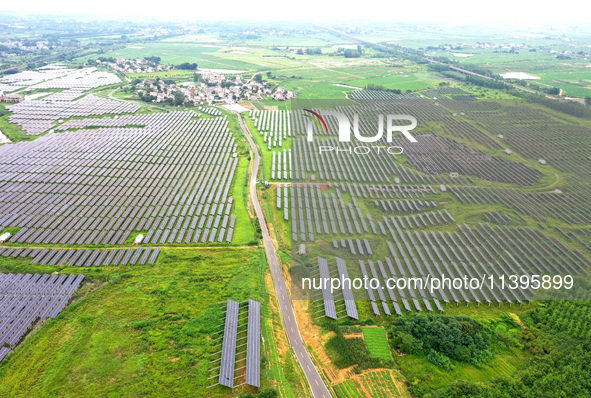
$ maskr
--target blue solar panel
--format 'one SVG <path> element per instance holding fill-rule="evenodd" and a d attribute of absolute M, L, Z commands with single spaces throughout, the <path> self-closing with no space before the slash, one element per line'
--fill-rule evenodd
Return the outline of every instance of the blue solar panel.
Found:
<path fill-rule="evenodd" d="M 239 303 L 228 299 L 224 333 L 222 351 L 221 364 L 219 378 L 219 384 L 232 388 L 234 387 L 234 373 L 235 367 L 236 347 L 239 307 Z"/>
<path fill-rule="evenodd" d="M 354 319 L 359 319 L 353 293 L 351 289 L 350 283 L 343 283 L 342 290 L 345 301 L 346 311 L 348 316 Z M 345 261 L 341 258 L 336 257 L 336 261 L 339 275 L 342 279 L 340 280 L 344 281 L 349 280 L 347 269 Z"/>
<path fill-rule="evenodd" d="M 247 343 L 247 353 L 246 376 L 246 384 L 248 384 L 256 387 L 260 387 L 260 310 L 261 306 L 259 301 L 249 300 L 248 328 Z"/>
<path fill-rule="evenodd" d="M 337 319 L 335 305 L 333 296 L 328 283 L 324 283 L 324 281 L 329 281 L 330 277 L 327 260 L 318 256 L 318 262 L 321 280 L 323 281 L 322 286 L 322 291 L 324 304 L 325 314 L 328 318 Z"/>

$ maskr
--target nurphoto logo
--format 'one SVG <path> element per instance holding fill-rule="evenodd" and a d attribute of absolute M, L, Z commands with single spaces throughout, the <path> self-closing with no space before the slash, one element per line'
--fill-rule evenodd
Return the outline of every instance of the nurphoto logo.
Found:
<path fill-rule="evenodd" d="M 308 109 L 303 109 L 311 115 L 307 115 L 310 120 L 307 125 L 307 139 L 309 143 L 313 141 L 313 120 L 321 130 L 324 129 L 328 135 L 328 128 L 323 116 L 332 116 L 336 118 L 339 128 L 339 142 L 351 142 L 351 124 L 349 119 L 344 113 L 337 111 L 319 111 L 319 113 Z M 417 126 L 417 119 L 409 115 L 388 114 L 386 118 L 387 122 L 386 136 L 387 142 L 392 142 L 392 132 L 401 132 L 412 144 L 418 141 L 408 132 Z M 383 137 L 384 131 L 384 114 L 378 114 L 378 130 L 376 135 L 372 137 L 362 136 L 359 132 L 359 114 L 353 114 L 353 133 L 356 139 L 361 142 L 370 143 L 379 141 Z M 395 121 L 407 120 L 412 123 L 408 125 L 395 125 L 391 124 Z"/>

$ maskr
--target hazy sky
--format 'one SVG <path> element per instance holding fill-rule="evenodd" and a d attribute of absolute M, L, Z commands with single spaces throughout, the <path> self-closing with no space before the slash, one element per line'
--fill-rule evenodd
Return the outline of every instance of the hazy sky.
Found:
<path fill-rule="evenodd" d="M 305 19 L 317 21 L 335 19 L 374 19 L 398 21 L 434 21 L 454 23 L 462 23 L 478 21 L 494 23 L 501 22 L 532 24 L 590 22 L 588 5 L 583 7 L 584 2 L 565 1 L 552 5 L 540 3 L 539 1 L 499 0 L 488 2 L 465 0 L 438 1 L 432 0 L 395 2 L 389 1 L 366 0 L 353 2 L 332 2 L 313 0 L 286 1 L 282 0 L 260 0 L 240 1 L 236 0 L 206 1 L 101 0 L 97 1 L 71 0 L 28 0 L 24 1 L 1 1 L 0 11 L 25 11 L 33 13 L 50 13 L 55 15 L 76 14 L 84 14 L 88 16 L 151 17 L 159 19 L 198 20 L 243 19 L 271 19 L 275 20 L 296 19 Z"/>

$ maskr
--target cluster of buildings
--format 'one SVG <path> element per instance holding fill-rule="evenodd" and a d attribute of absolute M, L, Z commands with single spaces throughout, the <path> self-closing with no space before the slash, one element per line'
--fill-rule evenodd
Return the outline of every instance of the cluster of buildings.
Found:
<path fill-rule="evenodd" d="M 242 32 L 242 36 L 246 37 L 247 36 L 265 36 L 278 37 L 289 36 L 293 33 L 292 32 L 273 29 L 249 29 L 251 30 L 246 30 Z"/>
<path fill-rule="evenodd" d="M 2 92 L 4 91 L 0 91 L 0 102 L 9 103 L 18 103 L 23 101 L 23 97 L 19 94 L 13 93 L 14 94 L 6 93 Z"/>
<path fill-rule="evenodd" d="M 151 73 L 161 71 L 168 71 L 175 67 L 171 65 L 162 65 L 156 62 L 142 58 L 140 59 L 114 59 L 98 59 L 95 61 L 97 65 L 107 66 L 114 70 L 127 74 L 128 73 Z"/>
<path fill-rule="evenodd" d="M 40 50 L 49 49 L 53 46 L 49 42 L 45 41 L 13 40 L 8 40 L 4 41 L 0 41 L 0 57 L 10 57 L 15 56 L 23 52 L 30 52 Z"/>
<path fill-rule="evenodd" d="M 169 27 L 160 27 L 152 27 L 140 29 L 136 30 L 140 35 L 151 36 L 166 36 L 174 34 L 179 34 L 183 33 L 185 29 L 181 26 Z"/>
<path fill-rule="evenodd" d="M 219 73 L 209 72 L 198 72 L 199 78 L 197 82 L 184 82 L 177 84 L 167 84 L 164 80 L 146 79 L 137 85 L 139 97 L 155 97 L 154 102 L 166 102 L 171 100 L 176 100 L 175 93 L 180 91 L 184 96 L 184 103 L 191 103 L 196 106 L 215 103 L 231 105 L 243 100 L 258 100 L 271 98 L 280 101 L 296 98 L 296 95 L 292 92 L 280 87 L 273 88 L 264 80 L 257 81 L 254 77 L 244 82 L 241 76 L 227 76 Z"/>
<path fill-rule="evenodd" d="M 449 51 L 460 50 L 489 49 L 498 50 L 501 52 L 515 52 L 520 50 L 527 51 L 540 51 L 540 46 L 534 46 L 523 43 L 493 43 L 479 42 L 472 44 L 447 44 L 436 46 L 428 46 L 426 50 L 444 50 Z M 586 56 L 591 56 L 591 53 L 580 51 L 577 52 L 568 50 L 550 50 L 544 49 L 549 53 L 558 56 L 565 56 L 578 55 L 588 57 Z M 457 55 L 455 56 L 461 56 L 461 53 Z M 467 55 L 473 55 L 472 53 Z"/>
<path fill-rule="evenodd" d="M 446 50 L 448 51 L 453 50 L 476 49 L 496 49 L 509 50 L 513 49 L 517 50 L 520 49 L 527 50 L 533 48 L 523 43 L 518 44 L 514 43 L 485 43 L 477 42 L 479 43 L 467 44 L 447 44 L 436 46 L 429 46 L 428 49 L 433 49 Z"/>

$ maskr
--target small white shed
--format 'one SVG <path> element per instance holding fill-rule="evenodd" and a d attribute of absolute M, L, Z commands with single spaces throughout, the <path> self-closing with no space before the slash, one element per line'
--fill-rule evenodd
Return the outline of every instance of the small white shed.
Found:
<path fill-rule="evenodd" d="M 12 234 L 8 232 L 4 233 L 5 234 L 0 235 L 0 244 L 7 242 L 12 236 Z"/>

